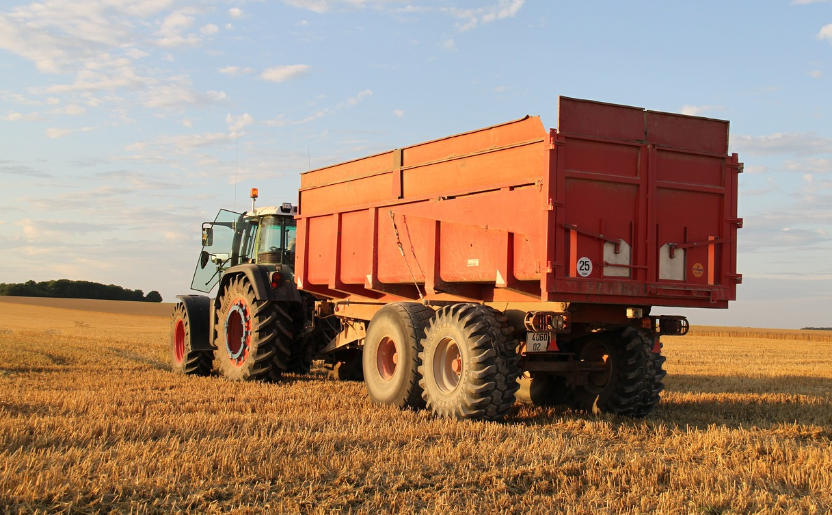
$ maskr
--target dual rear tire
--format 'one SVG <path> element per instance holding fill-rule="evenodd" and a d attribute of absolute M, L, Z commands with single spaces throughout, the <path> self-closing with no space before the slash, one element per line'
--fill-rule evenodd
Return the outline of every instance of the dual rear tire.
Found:
<path fill-rule="evenodd" d="M 490 308 L 476 304 L 455 304 L 436 311 L 417 303 L 398 303 L 385 306 L 373 317 L 368 330 L 363 351 L 363 369 L 365 385 L 373 402 L 415 409 L 426 407 L 438 416 L 447 418 L 496 420 L 505 416 L 513 405 L 518 385 L 519 366 L 515 350 L 516 342 L 510 338 L 511 331 L 505 318 Z"/>

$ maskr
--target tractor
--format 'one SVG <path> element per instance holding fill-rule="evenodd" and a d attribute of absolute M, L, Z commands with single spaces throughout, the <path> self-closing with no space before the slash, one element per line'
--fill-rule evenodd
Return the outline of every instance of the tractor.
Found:
<path fill-rule="evenodd" d="M 202 248 L 194 273 L 191 288 L 207 294 L 217 287 L 217 294 L 213 299 L 206 295 L 180 295 L 173 312 L 171 356 L 172 367 L 175 372 L 192 375 L 208 375 L 213 371 L 232 381 L 265 380 L 278 380 L 283 373 L 309 373 L 315 348 L 325 345 L 329 338 L 324 328 L 334 335 L 340 330 L 329 321 L 316 327 L 312 315 L 315 299 L 311 294 L 298 291 L 294 281 L 295 215 L 298 209 L 289 202 L 276 207 L 254 207 L 259 192 L 255 188 L 251 190 L 252 210 L 241 213 L 221 209 L 213 221 L 202 224 Z"/>

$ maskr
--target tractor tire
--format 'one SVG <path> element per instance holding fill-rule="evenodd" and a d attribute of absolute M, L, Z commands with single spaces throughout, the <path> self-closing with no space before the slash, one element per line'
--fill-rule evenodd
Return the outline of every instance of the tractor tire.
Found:
<path fill-rule="evenodd" d="M 309 374 L 313 363 L 313 348 L 311 338 L 307 336 L 294 339 L 291 344 L 291 351 L 287 363 L 286 372 L 303 375 Z"/>
<path fill-rule="evenodd" d="M 365 386 L 372 401 L 377 403 L 394 405 L 403 408 L 421 409 L 425 406 L 419 381 L 419 357 L 421 349 L 421 341 L 425 334 L 425 328 L 435 312 L 430 308 L 418 303 L 392 303 L 381 308 L 373 317 L 368 328 L 362 353 L 363 374 Z"/>
<path fill-rule="evenodd" d="M 571 405 L 573 401 L 573 390 L 567 383 L 566 378 L 556 375 L 541 373 L 536 373 L 531 379 L 529 386 L 529 396 L 531 401 L 534 405 L 547 407 L 566 406 Z"/>
<path fill-rule="evenodd" d="M 212 367 L 212 351 L 192 350 L 190 341 L 191 331 L 191 323 L 183 303 L 178 303 L 175 307 L 172 314 L 171 349 L 171 362 L 173 372 L 185 375 L 195 375 L 206 376 L 210 374 Z"/>
<path fill-rule="evenodd" d="M 293 329 L 294 325 L 293 319 L 291 313 L 293 307 L 291 303 L 285 302 L 275 302 L 271 304 L 273 311 L 274 318 L 273 325 L 276 335 L 275 340 L 276 351 L 273 356 L 272 360 L 273 364 L 271 375 L 273 380 L 279 380 L 283 372 L 297 372 L 303 368 L 303 358 L 299 348 L 293 362 L 293 353 L 297 344 L 295 340 Z M 309 364 L 311 365 L 311 355 Z"/>
<path fill-rule="evenodd" d="M 616 333 L 599 333 L 588 337 L 579 343 L 577 350 L 577 356 L 579 360 L 606 364 L 603 371 L 589 373 L 589 384 L 574 387 L 574 406 L 580 409 L 597 413 L 608 413 L 639 418 L 647 415 L 659 401 L 659 393 L 663 388 L 662 380 L 665 374 L 661 367 L 664 361 L 664 357 L 652 354 L 652 343 L 634 328 L 628 328 Z"/>
<path fill-rule="evenodd" d="M 437 416 L 446 418 L 499 420 L 508 414 L 515 401 L 515 395 L 519 387 L 518 378 L 520 374 L 519 359 L 516 352 L 517 343 L 511 336 L 512 330 L 507 324 L 507 320 L 497 311 L 482 305 L 474 304 L 456 304 L 439 309 L 427 330 L 421 355 L 420 382 L 427 407 Z"/>
<path fill-rule="evenodd" d="M 286 344 L 285 330 L 281 325 L 282 321 L 279 316 L 282 310 L 273 303 L 265 300 L 257 300 L 252 285 L 244 275 L 232 277 L 219 293 L 219 307 L 215 311 L 214 328 L 214 361 L 221 375 L 230 381 L 271 380 L 278 380 L 282 370 L 276 364 L 281 362 L 285 364 L 288 359 L 289 348 Z"/>

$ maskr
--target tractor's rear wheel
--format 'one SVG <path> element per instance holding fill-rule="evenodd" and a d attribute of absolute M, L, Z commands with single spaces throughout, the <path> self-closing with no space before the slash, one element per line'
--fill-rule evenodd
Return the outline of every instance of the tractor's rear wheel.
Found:
<path fill-rule="evenodd" d="M 287 361 L 289 352 L 278 315 L 280 311 L 272 302 L 257 299 L 250 281 L 244 275 L 233 277 L 221 290 L 219 296 L 219 307 L 215 310 L 214 339 L 214 360 L 219 371 L 226 378 L 233 381 L 241 381 L 279 379 L 281 370 L 276 363 Z"/>
<path fill-rule="evenodd" d="M 364 380 L 369 396 L 374 402 L 418 409 L 424 407 L 418 372 L 421 341 L 425 333 L 425 327 L 435 312 L 431 308 L 417 303 L 393 303 L 385 306 L 374 315 L 368 328 L 362 353 L 363 371 Z"/>
<path fill-rule="evenodd" d="M 665 374 L 661 367 L 665 358 L 652 352 L 653 343 L 634 328 L 627 328 L 622 331 L 613 333 L 599 333 L 586 338 L 577 345 L 577 358 L 585 362 L 603 366 L 601 370 L 590 373 L 588 384 L 574 387 L 574 403 L 577 408 L 589 411 L 615 414 L 634 417 L 642 417 L 648 414 L 659 401 L 659 394 L 663 387 L 662 380 Z"/>
<path fill-rule="evenodd" d="M 212 366 L 212 355 L 211 351 L 192 350 L 191 345 L 191 322 L 183 303 L 178 303 L 175 307 L 172 314 L 171 355 L 172 370 L 176 373 L 190 375 L 200 375 L 204 376 L 210 374 Z"/>
<path fill-rule="evenodd" d="M 448 418 L 497 420 L 505 416 L 510 410 L 515 400 L 515 394 L 519 388 L 518 377 L 520 373 L 516 351 L 517 342 L 509 336 L 512 331 L 505 318 L 493 309 L 477 304 L 457 304 L 439 309 L 427 330 L 421 355 L 420 383 L 427 406 L 435 415 Z"/>

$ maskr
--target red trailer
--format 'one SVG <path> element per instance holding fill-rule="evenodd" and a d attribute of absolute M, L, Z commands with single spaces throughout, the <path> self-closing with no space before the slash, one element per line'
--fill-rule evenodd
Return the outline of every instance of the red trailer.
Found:
<path fill-rule="evenodd" d="M 560 97 L 558 128 L 546 131 L 538 116 L 525 118 L 306 172 L 301 177 L 297 223 L 295 279 L 298 288 L 324 300 L 317 305 L 318 320 L 334 316 L 341 322 L 341 332 L 323 351 L 333 357 L 363 349 L 363 370 L 371 398 L 408 407 L 424 402 L 439 415 L 501 418 L 514 400 L 517 376 L 525 371 L 532 375 L 532 399 L 544 403 L 563 403 L 638 416 L 648 413 L 658 401 L 663 379 L 660 334 L 685 334 L 688 325 L 684 317 L 650 316 L 651 306 L 726 308 L 742 278 L 736 272 L 737 176 L 743 170 L 736 154 L 728 155 L 728 122 Z"/>

